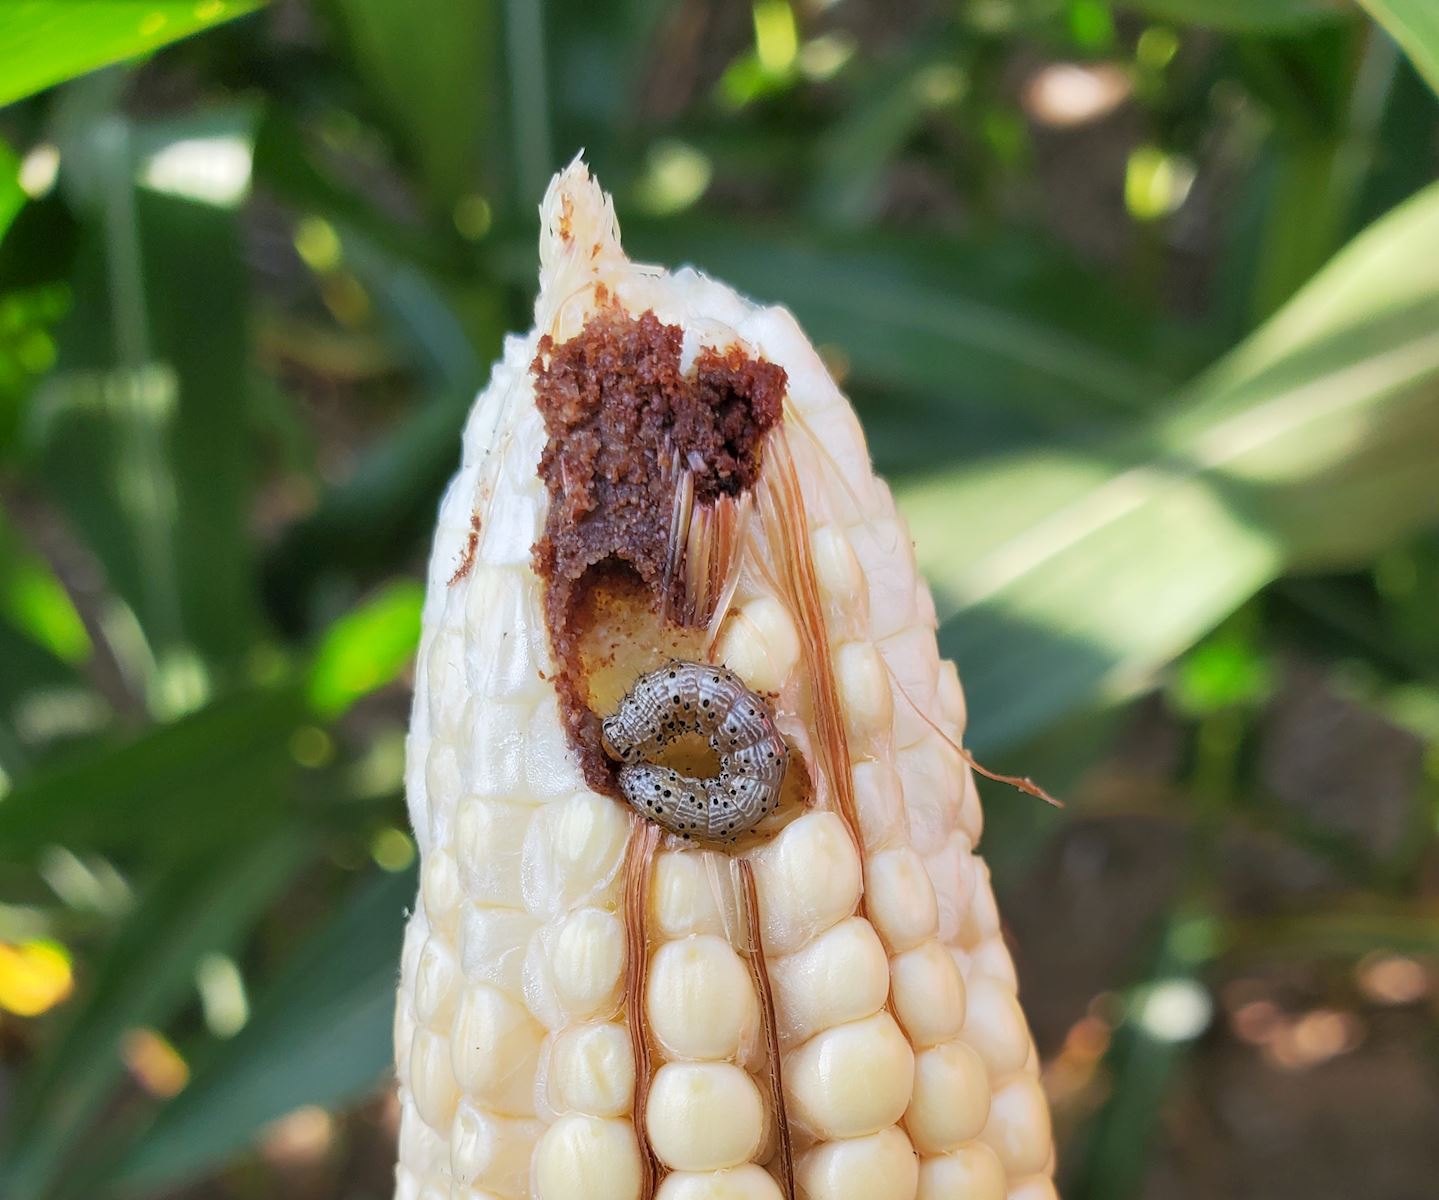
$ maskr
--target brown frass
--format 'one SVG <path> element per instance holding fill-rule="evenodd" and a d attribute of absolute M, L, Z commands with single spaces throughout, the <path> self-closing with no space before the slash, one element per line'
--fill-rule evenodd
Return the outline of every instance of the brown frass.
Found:
<path fill-rule="evenodd" d="M 545 617 L 560 672 L 556 682 L 569 735 L 591 787 L 617 795 L 612 767 L 600 747 L 599 720 L 591 710 L 580 660 L 580 642 L 587 595 L 595 580 L 621 572 L 636 580 L 660 610 L 680 581 L 665 577 L 679 471 L 692 472 L 696 506 L 748 491 L 759 475 L 764 436 L 779 421 L 787 377 L 782 367 L 746 356 L 739 348 L 700 351 L 689 373 L 681 370 L 682 329 L 662 323 L 651 311 L 634 318 L 615 306 L 596 312 L 578 335 L 559 345 L 542 337 L 532 366 L 537 404 L 548 438 L 538 468 L 550 498 L 544 530 L 534 549 L 534 565 L 546 584 Z"/>

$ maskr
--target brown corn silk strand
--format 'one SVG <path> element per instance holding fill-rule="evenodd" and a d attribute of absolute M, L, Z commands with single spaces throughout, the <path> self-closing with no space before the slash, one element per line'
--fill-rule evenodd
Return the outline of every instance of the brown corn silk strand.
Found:
<path fill-rule="evenodd" d="M 1062 809 L 1066 805 L 1029 777 L 1008 775 L 992 771 L 979 762 L 968 749 L 946 733 L 912 698 L 892 670 L 887 669 L 891 683 L 918 717 L 972 769 L 982 776 L 994 782 L 1006 785 L 1045 802 L 1053 807 Z"/>
<path fill-rule="evenodd" d="M 638 819 L 633 822 L 626 852 L 624 905 L 627 946 L 625 1004 L 628 1028 L 635 1068 L 632 1120 L 641 1151 L 642 1175 L 641 1200 L 653 1200 L 662 1168 L 649 1140 L 645 1115 L 651 1080 L 651 1054 L 644 1000 L 648 970 L 648 893 L 660 832 L 659 826 Z"/>
<path fill-rule="evenodd" d="M 782 425 L 771 432 L 765 446 L 773 467 L 760 479 L 758 502 L 766 534 L 780 550 L 775 556 L 782 564 L 783 578 L 778 581 L 794 614 L 807 673 L 812 682 L 818 752 L 832 796 L 832 804 L 844 823 L 863 863 L 856 805 L 849 761 L 848 742 L 816 577 L 810 555 L 810 529 L 793 458 Z M 860 901 L 861 915 L 865 915 L 863 890 Z"/>
<path fill-rule="evenodd" d="M 796 1200 L 793 1141 L 784 1094 L 781 1053 L 774 998 L 763 949 L 758 895 L 752 864 L 746 859 L 738 859 L 738 867 L 743 888 L 744 907 L 749 945 L 749 963 L 760 1003 L 763 1031 L 766 1042 L 768 1077 L 778 1134 L 780 1179 L 785 1200 Z"/>

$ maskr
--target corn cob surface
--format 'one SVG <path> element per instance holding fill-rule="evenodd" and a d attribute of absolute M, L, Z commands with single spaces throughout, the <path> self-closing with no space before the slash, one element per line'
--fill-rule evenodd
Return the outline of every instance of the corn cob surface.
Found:
<path fill-rule="evenodd" d="M 578 161 L 555 179 L 542 205 L 541 284 L 533 332 L 512 338 L 465 426 L 462 467 L 444 497 L 430 569 L 407 767 L 408 806 L 421 853 L 421 885 L 404 944 L 395 1026 L 401 1116 L 397 1200 L 761 1200 L 1044 1200 L 1054 1196 L 1049 1117 L 979 841 L 982 817 L 972 774 L 958 750 L 966 713 L 956 670 L 937 656 L 934 606 L 887 488 L 873 475 L 856 417 L 790 314 L 752 305 L 703 274 L 633 265 L 623 254 L 609 201 Z M 730 845 L 683 839 L 642 818 L 622 797 L 595 732 L 637 680 L 672 659 L 726 665 L 765 705 L 791 753 L 775 810 Z M 692 745 L 669 764 L 699 774 L 714 766 Z M 614 420 L 604 428 L 583 423 L 607 404 Z"/>

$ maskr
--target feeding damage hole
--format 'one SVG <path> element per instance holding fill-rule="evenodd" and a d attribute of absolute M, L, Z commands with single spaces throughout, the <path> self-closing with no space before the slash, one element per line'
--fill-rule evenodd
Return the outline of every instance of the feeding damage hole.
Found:
<path fill-rule="evenodd" d="M 787 378 L 782 367 L 747 356 L 740 348 L 700 350 L 689 372 L 681 370 L 682 330 L 647 312 L 635 318 L 613 305 L 594 314 L 578 335 L 559 345 L 543 337 L 533 364 L 536 401 L 548 434 L 539 469 L 550 498 L 544 531 L 534 548 L 535 567 L 546 584 L 545 617 L 559 669 L 556 682 L 566 727 L 589 785 L 614 797 L 621 794 L 614 763 L 604 753 L 598 711 L 611 711 L 636 678 L 672 659 L 699 659 L 710 611 L 686 594 L 686 574 L 676 560 L 676 500 L 680 487 L 696 512 L 730 503 L 747 493 L 759 476 L 765 436 L 779 421 Z"/>

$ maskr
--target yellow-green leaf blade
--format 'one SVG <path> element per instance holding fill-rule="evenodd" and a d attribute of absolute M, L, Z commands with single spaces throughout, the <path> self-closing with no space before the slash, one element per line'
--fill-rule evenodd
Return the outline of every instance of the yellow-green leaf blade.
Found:
<path fill-rule="evenodd" d="M 71 78 L 137 56 L 257 9 L 265 0 L 115 0 L 12 0 L 0 8 L 0 105 L 7 104 Z"/>

